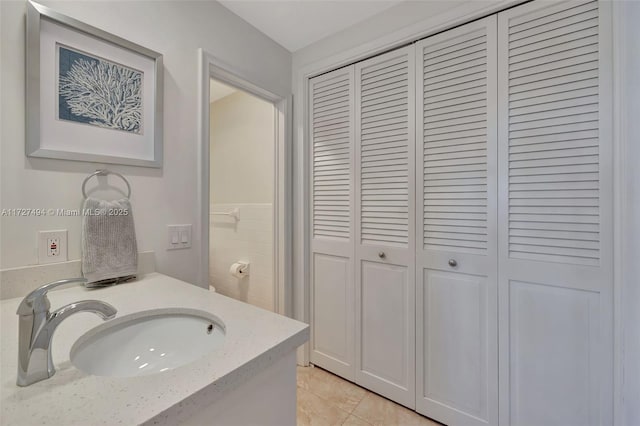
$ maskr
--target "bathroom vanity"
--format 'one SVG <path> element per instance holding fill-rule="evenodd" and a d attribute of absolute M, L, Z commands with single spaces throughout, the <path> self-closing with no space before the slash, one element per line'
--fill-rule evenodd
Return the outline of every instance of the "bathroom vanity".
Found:
<path fill-rule="evenodd" d="M 53 310 L 70 303 L 88 299 L 96 299 L 113 305 L 118 311 L 116 318 L 105 322 L 90 313 L 78 313 L 62 322 L 55 332 L 52 349 L 56 373 L 53 377 L 25 387 L 16 386 L 18 339 L 18 317 L 15 312 L 23 298 L 5 300 L 0 303 L 1 351 L 1 368 L 0 425 L 61 424 L 98 424 L 198 425 L 202 424 L 241 425 L 249 424 L 296 425 L 296 348 L 309 340 L 307 325 L 154 272 L 136 282 L 90 291 L 80 285 L 47 293 Z M 177 361 L 161 369 L 153 360 L 165 362 L 152 344 L 159 341 L 158 348 L 169 347 L 166 353 Z M 208 333 L 215 342 L 209 349 L 199 342 Z M 142 362 L 145 355 L 150 363 Z"/>

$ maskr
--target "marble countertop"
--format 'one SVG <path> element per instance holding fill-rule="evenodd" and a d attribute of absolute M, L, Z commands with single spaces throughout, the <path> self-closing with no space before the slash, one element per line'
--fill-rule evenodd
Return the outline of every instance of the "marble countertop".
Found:
<path fill-rule="evenodd" d="M 273 364 L 277 359 L 308 341 L 309 330 L 306 324 L 281 316 L 154 272 L 135 282 L 96 290 L 88 290 L 81 286 L 49 292 L 52 310 L 72 302 L 87 299 L 96 299 L 108 302 L 118 309 L 118 317 L 145 310 L 163 308 L 188 308 L 206 311 L 222 319 L 226 327 L 226 339 L 222 348 L 190 364 L 158 374 L 126 378 L 91 376 L 77 369 L 71 363 L 69 353 L 74 342 L 89 329 L 104 323 L 96 314 L 78 313 L 62 322 L 53 338 L 53 360 L 58 372 L 51 378 L 23 388 L 16 386 L 18 323 L 16 310 L 21 298 L 5 300 L 0 303 L 0 384 L 0 422 L 3 426 L 18 425 L 93 425 L 140 424 L 171 425 L 188 418 L 192 408 L 213 402 L 222 394 Z"/>

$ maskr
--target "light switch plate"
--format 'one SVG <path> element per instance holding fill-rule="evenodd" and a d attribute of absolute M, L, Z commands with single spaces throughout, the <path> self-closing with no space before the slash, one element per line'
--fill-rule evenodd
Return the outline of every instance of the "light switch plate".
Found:
<path fill-rule="evenodd" d="M 183 225 L 167 225 L 168 233 L 168 243 L 167 250 L 182 249 L 191 248 L 192 226 L 191 224 L 187 224 Z"/>
<path fill-rule="evenodd" d="M 67 246 L 67 230 L 55 230 L 51 231 L 38 231 L 38 263 L 41 264 L 63 262 L 68 260 Z"/>

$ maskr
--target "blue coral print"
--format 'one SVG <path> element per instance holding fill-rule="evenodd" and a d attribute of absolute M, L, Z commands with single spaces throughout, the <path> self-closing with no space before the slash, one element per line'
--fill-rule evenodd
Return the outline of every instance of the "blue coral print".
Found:
<path fill-rule="evenodd" d="M 85 54 L 62 46 L 58 46 L 58 118 L 64 120 L 134 133 L 141 134 L 143 129 L 142 122 L 142 83 L 143 73 L 103 59 Z"/>

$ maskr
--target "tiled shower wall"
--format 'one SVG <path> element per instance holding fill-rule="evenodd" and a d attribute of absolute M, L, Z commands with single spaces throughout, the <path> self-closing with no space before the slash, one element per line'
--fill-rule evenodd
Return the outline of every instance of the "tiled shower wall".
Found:
<path fill-rule="evenodd" d="M 273 261 L 273 221 L 272 204 L 268 203 L 261 204 L 212 204 L 209 212 L 226 212 L 238 207 L 240 212 L 240 220 L 236 222 L 233 218 L 226 216 L 210 215 L 210 283 L 215 287 L 217 292 L 268 310 L 274 310 Z M 234 278 L 229 272 L 230 265 L 238 261 L 250 261 L 250 275 L 241 279 Z"/>

